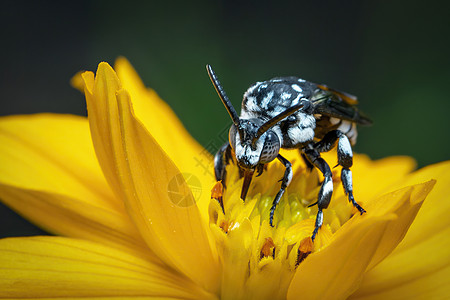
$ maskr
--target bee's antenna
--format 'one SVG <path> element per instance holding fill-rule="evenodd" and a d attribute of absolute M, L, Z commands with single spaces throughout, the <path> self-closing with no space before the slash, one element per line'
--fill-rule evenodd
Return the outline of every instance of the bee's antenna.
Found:
<path fill-rule="evenodd" d="M 253 145 L 256 141 L 257 141 L 259 137 L 272 127 L 282 120 L 289 116 L 297 111 L 302 108 L 305 108 L 305 110 L 308 110 L 311 105 L 311 102 L 307 100 L 302 100 L 296 105 L 290 107 L 276 116 L 271 119 L 267 121 L 262 125 L 259 128 L 255 136 L 252 140 Z"/>
<path fill-rule="evenodd" d="M 233 106 L 222 87 L 220 82 L 217 77 L 212 68 L 208 63 L 206 66 L 206 68 L 209 76 L 221 100 L 228 112 L 241 137 L 243 137 L 243 133 L 241 128 L 240 127 L 240 120 L 238 115 Z"/>

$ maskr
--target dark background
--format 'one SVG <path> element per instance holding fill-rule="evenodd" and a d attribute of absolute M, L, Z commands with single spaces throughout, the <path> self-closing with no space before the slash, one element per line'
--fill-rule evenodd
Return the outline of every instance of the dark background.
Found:
<path fill-rule="evenodd" d="M 213 1 L 128 1 L 2 1 L 0 12 L 1 95 L 0 102 L 0 115 L 52 112 L 87 115 L 83 96 L 69 85 L 70 78 L 79 70 L 95 70 L 100 61 L 113 62 L 120 55 L 127 57 L 138 71 L 146 85 L 156 90 L 172 107 L 192 134 L 205 146 L 230 124 L 229 118 L 213 89 L 205 71 L 206 62 L 213 65 L 235 107 L 239 107 L 243 92 L 253 82 L 277 76 L 294 75 L 315 82 L 323 83 L 358 96 L 361 108 L 375 121 L 373 126 L 360 129 L 356 152 L 366 153 L 374 159 L 394 155 L 408 155 L 417 159 L 419 167 L 449 159 L 450 138 L 448 132 L 450 101 L 448 90 L 450 79 L 450 27 L 448 2 L 400 1 Z M 0 205 L 0 237 L 43 233 L 4 207 Z"/>

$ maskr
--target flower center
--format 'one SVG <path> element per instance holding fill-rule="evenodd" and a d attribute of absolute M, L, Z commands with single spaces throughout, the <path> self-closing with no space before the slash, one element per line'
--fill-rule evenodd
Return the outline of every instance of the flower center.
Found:
<path fill-rule="evenodd" d="M 280 188 L 279 180 L 284 174 L 283 166 L 272 162 L 261 176 L 253 179 L 245 204 L 240 198 L 243 181 L 236 166 L 229 166 L 226 190 L 219 181 L 213 188 L 209 211 L 210 219 L 210 227 L 216 242 L 223 269 L 221 299 L 284 299 L 291 280 L 297 268 L 309 254 L 319 251 L 328 245 L 333 235 L 354 213 L 352 205 L 348 203 L 340 185 L 339 173 L 333 173 L 334 193 L 329 207 L 324 212 L 324 223 L 313 244 L 311 239 L 317 212 L 317 205 L 309 207 L 316 201 L 323 180 L 316 170 L 309 171 L 304 165 L 295 166 L 293 179 L 275 210 L 273 228 L 269 223 L 270 210 L 274 198 Z"/>

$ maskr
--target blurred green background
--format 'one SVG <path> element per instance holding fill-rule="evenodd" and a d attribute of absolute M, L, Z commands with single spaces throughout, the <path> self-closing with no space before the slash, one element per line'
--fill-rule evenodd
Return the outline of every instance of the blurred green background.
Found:
<path fill-rule="evenodd" d="M 126 56 L 137 70 L 146 85 L 156 90 L 163 99 L 169 103 L 194 137 L 206 146 L 231 123 L 204 70 L 206 62 L 213 66 L 235 107 L 239 107 L 243 92 L 254 82 L 277 76 L 295 75 L 314 82 L 323 83 L 358 96 L 361 109 L 374 120 L 374 126 L 360 128 L 356 152 L 366 153 L 375 159 L 393 155 L 409 155 L 416 159 L 419 167 L 449 159 L 450 136 L 449 129 L 450 98 L 448 94 L 450 79 L 450 23 L 448 2 L 394 1 L 185 1 L 71 1 L 3 1 L 0 12 L 1 52 L 1 90 L 0 115 L 52 112 L 87 115 L 83 96 L 69 85 L 70 78 L 79 70 L 95 70 L 99 61 L 113 62 L 119 56 Z M 29 235 L 42 232 L 22 220 L 5 207 L 0 206 L 0 236 Z"/>

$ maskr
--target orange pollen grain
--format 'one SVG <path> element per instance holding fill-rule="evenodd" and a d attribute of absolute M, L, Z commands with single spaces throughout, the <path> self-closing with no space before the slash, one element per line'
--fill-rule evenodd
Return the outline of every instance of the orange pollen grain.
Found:
<path fill-rule="evenodd" d="M 312 240 L 311 237 L 306 237 L 301 241 L 299 246 L 297 259 L 296 266 L 297 266 L 313 251 L 314 245 Z"/>
<path fill-rule="evenodd" d="M 275 244 L 272 238 L 270 237 L 266 238 L 265 237 L 265 241 L 261 249 L 260 258 L 267 257 L 271 255 L 274 255 L 275 245 Z"/>
<path fill-rule="evenodd" d="M 222 198 L 223 194 L 223 183 L 222 185 L 221 181 L 218 181 L 213 187 L 211 191 L 211 198 L 218 200 Z"/>
<path fill-rule="evenodd" d="M 224 206 L 223 201 L 223 192 L 224 188 L 223 185 L 221 181 L 218 181 L 214 186 L 211 191 L 211 198 L 217 200 L 219 203 L 221 207 L 223 213 L 225 214 Z"/>
<path fill-rule="evenodd" d="M 230 224 L 229 222 L 224 220 L 224 221 L 221 222 L 219 226 L 225 233 L 228 233 L 230 228 Z"/>

